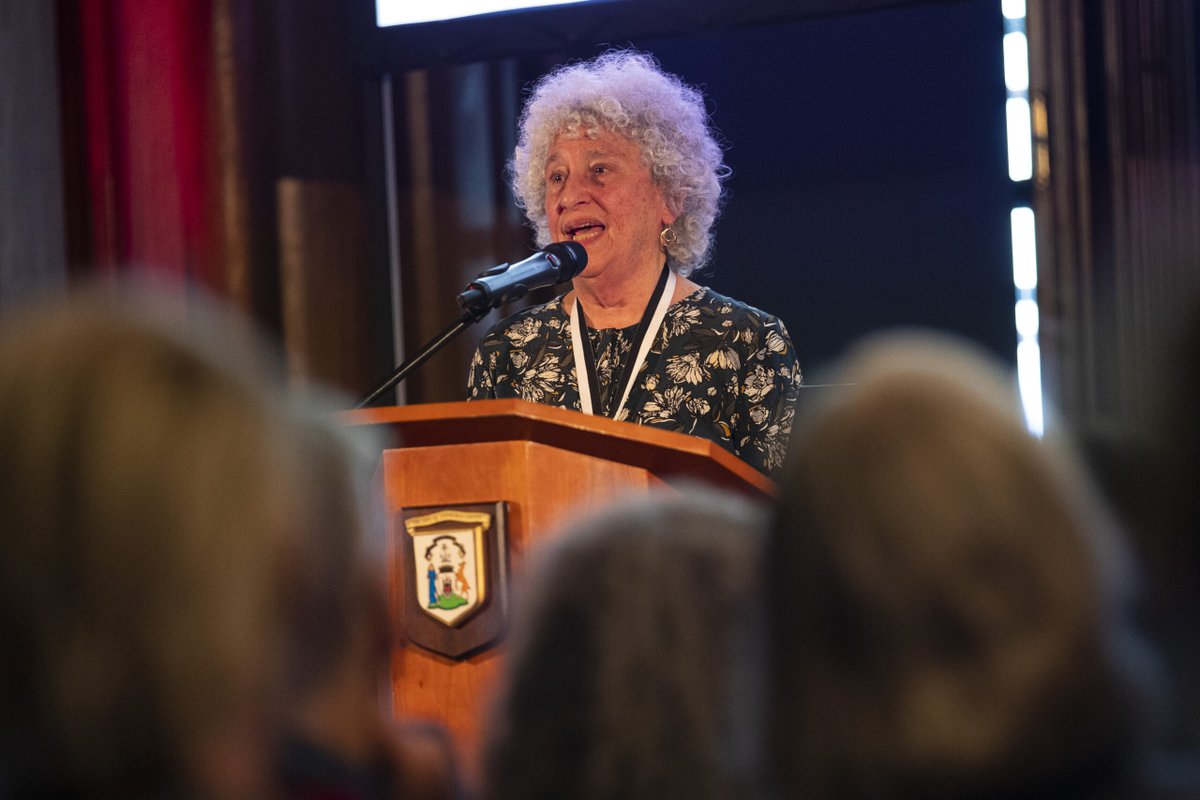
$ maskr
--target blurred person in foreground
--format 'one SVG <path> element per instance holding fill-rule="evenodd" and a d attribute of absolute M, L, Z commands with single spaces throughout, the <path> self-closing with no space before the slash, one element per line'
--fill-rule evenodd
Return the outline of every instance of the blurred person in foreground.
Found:
<path fill-rule="evenodd" d="M 592 60 L 561 67 L 536 83 L 522 114 L 518 142 L 510 167 L 513 191 L 542 248 L 552 242 L 576 241 L 587 249 L 587 265 L 566 294 L 502 320 L 486 334 L 472 360 L 468 385 L 469 398 L 518 398 L 697 436 L 714 441 L 763 473 L 773 476 L 783 460 L 801 374 L 788 333 L 779 319 L 693 282 L 691 276 L 708 262 L 713 246 L 713 231 L 728 170 L 699 92 L 662 70 L 649 54 L 614 50 Z"/>
<path fill-rule="evenodd" d="M 299 428 L 296 433 L 312 471 L 322 479 L 311 487 L 308 502 L 314 517 L 302 531 L 290 567 L 288 614 L 291 632 L 284 686 L 289 702 L 285 735 L 278 754 L 277 769 L 280 784 L 288 800 L 448 800 L 462 795 L 447 732 L 436 726 L 392 719 L 388 703 L 390 640 L 382 544 L 368 531 L 367 498 L 370 476 L 379 451 L 378 442 L 351 439 L 351 429 L 320 423 Z"/>
<path fill-rule="evenodd" d="M 286 394 L 279 360 L 239 319 L 193 297 L 188 302 L 143 290 L 94 293 L 10 316 L 0 331 L 0 619 L 0 798 L 269 798 L 282 796 L 275 766 L 281 741 L 339 669 L 326 668 L 342 634 L 320 639 L 321 621 L 357 614 L 363 607 L 325 590 L 320 577 L 350 573 L 356 527 L 344 472 L 352 457 L 323 405 Z M 319 541 L 345 558 L 319 575 L 312 568 Z M 359 726 L 378 727 L 364 709 L 354 706 Z"/>
<path fill-rule="evenodd" d="M 1133 567 L 1123 540 L 1065 443 L 1035 439 L 1026 431 L 1009 377 L 981 354 L 949 337 L 898 335 L 873 339 L 850 354 L 834 380 L 846 388 L 799 418 L 767 550 L 765 585 L 772 587 L 769 608 L 772 775 L 782 796 L 820 798 L 1093 798 L 1138 796 L 1157 679 L 1153 661 L 1131 622 Z"/>
<path fill-rule="evenodd" d="M 291 533 L 307 523 L 303 457 L 291 440 L 289 408 L 269 389 L 271 361 L 233 319 L 193 330 L 163 321 L 173 312 L 151 296 L 124 301 L 98 294 L 8 317 L 0 331 L 0 444 L 4 474 L 0 489 L 0 795 L 7 797 L 271 797 L 268 763 L 284 700 L 275 688 L 282 664 L 283 570 Z"/>
<path fill-rule="evenodd" d="M 755 625 L 756 565 L 761 551 L 763 511 L 721 491 L 696 489 L 673 499 L 663 496 L 627 504 L 576 525 L 538 553 L 523 604 L 519 605 L 497 702 L 485 740 L 485 797 L 507 800 L 624 798 L 628 800 L 698 800 L 752 796 L 757 788 L 759 685 L 754 678 L 761 632 Z"/>

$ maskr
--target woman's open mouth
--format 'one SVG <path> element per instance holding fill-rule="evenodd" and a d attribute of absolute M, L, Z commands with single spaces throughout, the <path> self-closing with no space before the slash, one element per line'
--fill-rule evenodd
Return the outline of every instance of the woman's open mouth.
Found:
<path fill-rule="evenodd" d="M 587 242 L 596 238 L 605 230 L 605 226 L 597 222 L 584 222 L 582 223 L 570 226 L 565 229 L 568 238 L 574 241 L 586 244 Z"/>

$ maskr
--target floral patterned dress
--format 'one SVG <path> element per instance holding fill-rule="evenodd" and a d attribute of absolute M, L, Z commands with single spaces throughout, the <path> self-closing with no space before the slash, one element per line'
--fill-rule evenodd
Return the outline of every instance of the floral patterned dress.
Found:
<path fill-rule="evenodd" d="M 782 464 L 794 416 L 794 406 L 802 378 L 791 341 L 781 320 L 703 287 L 670 306 L 618 419 L 697 436 L 714 441 L 768 476 L 774 476 Z M 528 308 L 498 323 L 483 338 L 472 359 L 467 387 L 470 399 L 517 398 L 579 411 L 580 403 L 568 313 L 560 297 L 544 304 Z M 620 399 L 616 385 L 624 361 L 636 355 L 631 351 L 637 325 L 621 329 L 587 329 L 594 350 L 602 411 L 610 416 Z"/>

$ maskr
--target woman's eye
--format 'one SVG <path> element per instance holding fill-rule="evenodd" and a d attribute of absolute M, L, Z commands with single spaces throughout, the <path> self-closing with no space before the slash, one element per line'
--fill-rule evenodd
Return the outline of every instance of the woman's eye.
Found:
<path fill-rule="evenodd" d="M 565 177 L 560 173 L 553 173 L 548 176 L 548 183 L 555 184 L 562 183 Z"/>

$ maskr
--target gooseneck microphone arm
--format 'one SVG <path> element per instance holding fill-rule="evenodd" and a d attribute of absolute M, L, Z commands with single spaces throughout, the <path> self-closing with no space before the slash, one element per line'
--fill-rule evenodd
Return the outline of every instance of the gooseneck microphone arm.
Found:
<path fill-rule="evenodd" d="M 513 265 L 503 264 L 481 273 L 457 298 L 463 312 L 457 320 L 423 347 L 417 355 L 401 364 L 375 389 L 358 402 L 355 408 L 364 408 L 401 381 L 470 325 L 479 321 L 493 309 L 525 295 L 529 290 L 567 281 L 579 274 L 586 267 L 587 253 L 583 246 L 574 242 L 561 242 L 552 244 L 530 257 Z"/>
<path fill-rule="evenodd" d="M 417 355 L 401 364 L 374 390 L 357 403 L 356 408 L 362 408 L 369 405 L 384 393 L 406 378 L 408 374 L 414 370 L 469 326 L 490 312 L 491 307 L 485 307 L 479 310 L 467 310 L 450 326 L 423 347 Z"/>

